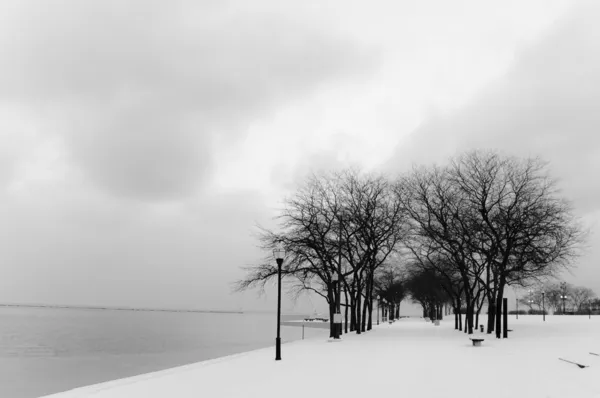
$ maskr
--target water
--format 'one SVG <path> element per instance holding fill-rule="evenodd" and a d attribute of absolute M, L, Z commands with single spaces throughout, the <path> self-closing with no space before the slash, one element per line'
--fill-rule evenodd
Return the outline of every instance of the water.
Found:
<path fill-rule="evenodd" d="M 65 309 L 33 308 L 6 308 L 0 308 L 0 397 L 23 398 L 33 398 L 82 386 L 136 375 L 274 345 L 276 318 L 274 314 L 257 313 L 232 314 Z M 302 339 L 302 327 L 281 326 L 282 342 Z M 328 330 L 305 328 L 305 338 L 320 337 L 327 338 Z M 283 320 L 299 319 L 303 316 L 282 316 Z"/>

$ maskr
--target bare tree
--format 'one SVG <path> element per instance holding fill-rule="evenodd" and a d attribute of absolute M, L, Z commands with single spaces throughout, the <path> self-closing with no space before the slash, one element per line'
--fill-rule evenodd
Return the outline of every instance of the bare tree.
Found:
<path fill-rule="evenodd" d="M 346 309 L 350 308 L 350 329 L 359 333 L 371 328 L 372 299 L 375 273 L 394 251 L 403 239 L 405 218 L 402 208 L 395 200 L 389 181 L 382 176 L 362 174 L 356 170 L 348 170 L 340 172 L 313 175 L 306 180 L 291 197 L 285 200 L 285 205 L 278 219 L 280 232 L 261 229 L 259 234 L 260 248 L 269 251 L 277 244 L 283 244 L 288 254 L 283 271 L 291 291 L 297 295 L 306 290 L 311 290 L 324 298 L 329 305 L 331 334 L 334 334 L 333 316 L 337 309 L 335 304 L 341 302 L 341 293 L 344 292 Z M 266 261 L 247 268 L 246 277 L 236 285 L 239 290 L 262 286 L 277 273 L 274 267 Z M 333 276 L 339 276 L 337 284 Z"/>
<path fill-rule="evenodd" d="M 418 268 L 413 268 L 410 273 L 408 278 L 405 284 L 412 300 L 420 304 L 423 310 L 423 317 L 428 317 L 433 320 L 441 318 L 441 310 L 443 305 L 451 299 L 442 287 L 445 281 L 444 278 L 432 270 L 425 270 Z"/>
<path fill-rule="evenodd" d="M 571 298 L 571 302 L 577 311 L 583 311 L 589 306 L 591 302 L 596 296 L 592 289 L 585 287 L 579 286 L 571 289 L 570 294 Z"/>
<path fill-rule="evenodd" d="M 478 222 L 476 209 L 464 198 L 458 186 L 452 183 L 448 169 L 436 167 L 428 169 L 415 169 L 407 178 L 401 179 L 397 191 L 411 219 L 410 237 L 407 241 L 407 246 L 420 263 L 439 264 L 442 258 L 443 263 L 452 267 L 456 275 L 460 277 L 466 310 L 466 331 L 473 334 L 473 317 L 478 299 L 477 287 L 484 271 L 486 258 L 476 255 L 475 247 L 481 229 Z"/>
<path fill-rule="evenodd" d="M 472 151 L 452 160 L 449 169 L 449 174 L 452 185 L 458 186 L 463 198 L 468 202 L 478 216 L 474 225 L 480 226 L 479 240 L 475 240 L 473 250 L 485 260 L 491 276 L 492 285 L 487 285 L 490 304 L 493 309 L 501 307 L 505 286 L 512 284 L 521 284 L 528 280 L 555 275 L 561 269 L 568 266 L 577 255 L 584 239 L 584 234 L 572 213 L 569 203 L 558 195 L 554 179 L 549 178 L 545 163 L 538 159 L 519 159 L 511 157 L 503 157 L 494 152 Z M 501 314 L 499 310 L 496 314 L 496 336 L 500 337 Z"/>
<path fill-rule="evenodd" d="M 408 293 L 405 286 L 406 280 L 406 274 L 404 269 L 397 263 L 388 263 L 380 267 L 376 275 L 374 282 L 374 293 L 386 302 L 389 303 L 391 316 L 390 319 L 399 318 L 400 316 L 400 304 L 406 297 Z"/>
<path fill-rule="evenodd" d="M 401 179 L 399 192 L 404 193 L 406 210 L 410 214 L 412 229 L 408 245 L 416 258 L 431 260 L 432 256 L 444 259 L 460 275 L 466 307 L 467 329 L 472 334 L 473 315 L 481 309 L 481 294 L 486 293 L 488 304 L 488 334 L 495 330 L 500 338 L 501 318 L 500 310 L 506 286 L 527 284 L 534 280 L 555 275 L 561 269 L 568 266 L 577 255 L 584 239 L 584 234 L 572 213 L 569 204 L 559 196 L 553 180 L 547 175 L 545 163 L 537 159 L 520 159 L 501 156 L 494 152 L 472 151 L 451 160 L 448 166 L 416 169 L 408 177 Z"/>

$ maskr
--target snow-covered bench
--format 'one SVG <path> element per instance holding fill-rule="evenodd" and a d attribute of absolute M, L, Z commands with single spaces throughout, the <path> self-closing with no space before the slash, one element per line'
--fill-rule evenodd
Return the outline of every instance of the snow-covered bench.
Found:
<path fill-rule="evenodd" d="M 471 338 L 469 339 L 473 342 L 473 346 L 481 346 L 481 343 L 485 340 L 483 339 L 475 338 Z"/>

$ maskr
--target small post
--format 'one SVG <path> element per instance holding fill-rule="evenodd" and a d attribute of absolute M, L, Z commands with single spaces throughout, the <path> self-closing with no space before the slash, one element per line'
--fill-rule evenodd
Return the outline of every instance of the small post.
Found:
<path fill-rule="evenodd" d="M 503 321 L 504 325 L 503 326 L 503 338 L 507 338 L 508 336 L 508 329 L 507 325 L 508 315 L 508 300 L 507 298 L 503 298 L 503 311 L 504 309 L 503 316 Z"/>
<path fill-rule="evenodd" d="M 304 340 L 304 330 L 305 326 L 303 323 L 302 328 L 302 340 Z"/>

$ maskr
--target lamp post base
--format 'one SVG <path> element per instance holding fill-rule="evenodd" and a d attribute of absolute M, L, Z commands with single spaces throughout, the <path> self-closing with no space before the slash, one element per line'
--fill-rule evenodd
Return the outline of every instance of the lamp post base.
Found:
<path fill-rule="evenodd" d="M 281 360 L 281 340 L 278 336 L 276 339 L 276 355 L 275 360 Z"/>

